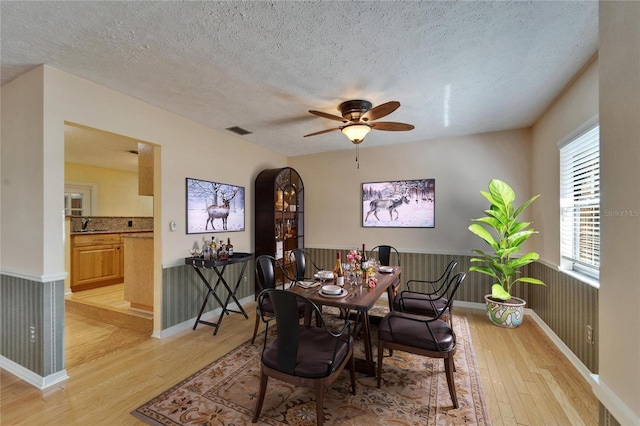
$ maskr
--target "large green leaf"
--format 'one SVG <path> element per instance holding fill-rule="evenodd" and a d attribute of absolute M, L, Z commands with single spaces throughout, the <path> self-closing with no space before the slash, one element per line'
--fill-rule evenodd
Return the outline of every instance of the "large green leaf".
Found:
<path fill-rule="evenodd" d="M 498 210 L 491 209 L 483 211 L 486 215 L 494 218 L 498 221 L 498 225 L 493 227 L 497 230 L 504 231 L 509 223 L 509 219 L 505 212 Z"/>
<path fill-rule="evenodd" d="M 513 216 L 514 219 L 518 217 L 520 213 L 534 201 L 541 195 L 539 194 L 534 196 L 521 205 L 514 213 Z"/>
<path fill-rule="evenodd" d="M 480 193 L 480 194 L 488 200 L 491 205 L 492 205 L 496 204 L 494 199 L 492 197 L 490 193 L 481 190 Z"/>
<path fill-rule="evenodd" d="M 493 228 L 497 228 L 501 226 L 501 223 L 497 218 L 493 217 L 484 217 L 476 219 L 472 219 L 472 221 L 484 223 Z"/>
<path fill-rule="evenodd" d="M 519 247 L 522 243 L 528 239 L 531 235 L 537 233 L 537 231 L 531 230 L 523 230 L 525 231 L 520 231 L 512 235 L 509 235 L 506 239 L 508 247 L 509 246 Z"/>
<path fill-rule="evenodd" d="M 471 224 L 468 229 L 479 237 L 483 239 L 488 244 L 495 249 L 497 249 L 498 245 L 496 241 L 492 235 L 483 227 L 478 224 Z"/>
<path fill-rule="evenodd" d="M 515 281 L 527 283 L 531 284 L 542 285 L 546 286 L 546 284 L 542 281 L 538 279 L 530 277 L 521 277 L 523 278 L 519 278 Z"/>
<path fill-rule="evenodd" d="M 498 284 L 494 284 L 493 286 L 492 284 L 492 297 L 501 300 L 508 300 L 512 297 L 511 296 L 502 286 Z"/>
<path fill-rule="evenodd" d="M 473 271 L 481 273 L 497 278 L 497 276 L 494 271 L 490 268 L 486 266 L 471 266 L 468 271 Z"/>
<path fill-rule="evenodd" d="M 518 258 L 511 259 L 510 261 L 510 265 L 514 268 L 519 268 L 523 266 L 527 265 L 538 259 L 539 257 L 537 253 L 527 253 L 527 254 Z"/>
<path fill-rule="evenodd" d="M 519 251 L 519 247 L 514 247 L 497 250 L 496 255 L 501 258 L 504 258 L 513 254 Z"/>
<path fill-rule="evenodd" d="M 485 253 L 480 250 L 474 249 L 475 250 L 471 250 L 482 258 L 478 259 L 479 261 L 488 262 L 490 263 L 494 256 L 491 255 L 487 253 Z"/>
<path fill-rule="evenodd" d="M 515 199 L 515 194 L 513 190 L 509 185 L 502 181 L 498 179 L 492 179 L 489 183 L 489 192 L 496 203 L 492 203 L 506 210 L 508 206 L 512 204 Z"/>
<path fill-rule="evenodd" d="M 529 223 L 531 222 L 524 222 L 513 221 L 510 225 L 508 232 L 509 234 L 513 234 L 520 231 L 524 229 L 531 224 Z"/>

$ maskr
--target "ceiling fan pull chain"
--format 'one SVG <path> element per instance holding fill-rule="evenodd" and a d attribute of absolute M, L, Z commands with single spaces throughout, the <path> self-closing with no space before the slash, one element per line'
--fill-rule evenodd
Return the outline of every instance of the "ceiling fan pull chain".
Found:
<path fill-rule="evenodd" d="M 356 145 L 356 159 L 357 169 L 359 169 L 359 145 Z"/>

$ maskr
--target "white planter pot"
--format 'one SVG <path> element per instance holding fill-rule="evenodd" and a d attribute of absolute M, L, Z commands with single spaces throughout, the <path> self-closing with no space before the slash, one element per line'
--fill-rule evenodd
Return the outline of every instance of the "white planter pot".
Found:
<path fill-rule="evenodd" d="M 522 299 L 513 296 L 509 304 L 502 301 L 496 300 L 490 298 L 491 295 L 485 295 L 485 299 L 488 318 L 496 325 L 507 328 L 516 328 L 521 324 L 524 318 L 524 308 L 527 302 Z M 512 303 L 515 299 L 518 303 Z"/>

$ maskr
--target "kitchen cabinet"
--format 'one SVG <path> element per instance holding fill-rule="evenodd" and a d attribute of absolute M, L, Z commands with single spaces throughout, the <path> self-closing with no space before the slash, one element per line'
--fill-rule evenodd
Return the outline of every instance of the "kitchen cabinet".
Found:
<path fill-rule="evenodd" d="M 74 292 L 123 282 L 124 278 L 123 252 L 120 234 L 95 234 L 71 235 L 71 288 Z"/>
<path fill-rule="evenodd" d="M 152 312 L 154 303 L 153 280 L 153 257 L 154 243 L 153 234 L 140 234 L 122 235 L 124 254 L 124 300 L 129 301 L 131 308 L 139 309 Z"/>

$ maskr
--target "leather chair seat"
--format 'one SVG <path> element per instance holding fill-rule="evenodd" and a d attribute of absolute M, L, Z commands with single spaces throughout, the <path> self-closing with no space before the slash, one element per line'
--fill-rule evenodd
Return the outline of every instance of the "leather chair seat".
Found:
<path fill-rule="evenodd" d="M 263 309 L 265 313 L 273 314 L 274 312 L 273 304 L 269 298 L 265 298 L 262 305 L 262 309 Z M 298 302 L 298 311 L 301 315 L 301 316 L 305 313 L 305 309 L 306 307 L 304 303 L 305 302 Z"/>
<path fill-rule="evenodd" d="M 378 336 L 380 340 L 391 342 L 423 349 L 431 351 L 446 352 L 455 348 L 455 339 L 451 327 L 447 322 L 440 320 L 434 320 L 428 324 L 436 340 L 432 337 L 428 327 L 424 324 L 424 317 L 397 311 L 392 311 L 384 317 L 379 326 Z"/>
<path fill-rule="evenodd" d="M 349 342 L 343 341 L 339 342 L 336 352 L 335 361 L 333 356 L 335 343 L 335 338 L 326 332 L 324 328 L 300 326 L 300 342 L 293 376 L 312 378 L 325 377 L 337 370 L 348 353 L 350 344 L 352 345 L 353 338 L 349 336 Z M 277 337 L 269 343 L 263 352 L 262 361 L 266 366 L 274 369 L 278 369 L 277 361 L 278 341 Z"/>
<path fill-rule="evenodd" d="M 426 316 L 435 317 L 439 315 L 446 307 L 448 302 L 447 298 L 442 297 L 432 301 L 433 297 L 423 293 L 405 291 L 395 297 L 394 302 L 394 310 Z"/>

